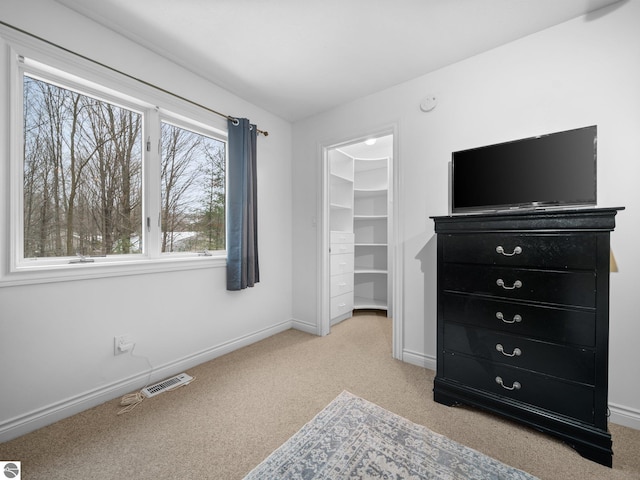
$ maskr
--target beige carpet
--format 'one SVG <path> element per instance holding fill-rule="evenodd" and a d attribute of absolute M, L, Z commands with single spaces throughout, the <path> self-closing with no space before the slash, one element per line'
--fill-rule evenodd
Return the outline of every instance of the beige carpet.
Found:
<path fill-rule="evenodd" d="M 640 479 L 640 431 L 611 424 L 614 446 L 614 468 L 610 469 L 584 459 L 569 447 L 551 437 L 470 408 L 441 406 L 432 401 L 432 385 L 434 372 L 391 359 L 391 321 L 385 317 L 366 315 L 354 317 L 335 326 L 328 337 L 318 337 L 290 330 L 187 371 L 197 379 L 190 385 L 146 400 L 129 414 L 118 416 L 119 398 L 40 430 L 0 445 L 0 460 L 21 460 L 25 480 L 136 478 L 141 480 L 188 479 L 240 479 L 310 420 L 344 390 L 348 391 L 440 434 L 544 480 L 636 480 Z"/>

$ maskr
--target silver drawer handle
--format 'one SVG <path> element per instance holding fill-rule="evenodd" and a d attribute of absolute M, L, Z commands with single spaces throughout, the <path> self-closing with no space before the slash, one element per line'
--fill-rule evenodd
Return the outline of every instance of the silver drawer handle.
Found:
<path fill-rule="evenodd" d="M 499 278 L 496 282 L 496 284 L 506 290 L 512 290 L 514 289 L 521 288 L 523 284 L 520 280 L 516 280 L 513 285 L 513 286 L 510 287 L 505 285 L 504 280 Z"/>
<path fill-rule="evenodd" d="M 506 320 L 504 317 L 503 313 L 498 311 L 497 313 L 496 311 L 496 318 L 500 320 L 505 323 L 509 324 L 518 323 L 522 321 L 522 319 L 521 315 L 517 314 L 514 315 L 512 320 Z"/>
<path fill-rule="evenodd" d="M 496 252 L 505 256 L 512 256 L 516 255 L 521 254 L 523 250 L 520 246 L 516 246 L 513 251 L 512 253 L 507 253 L 505 252 L 503 247 L 501 246 L 497 246 L 496 248 Z"/>
<path fill-rule="evenodd" d="M 505 389 L 508 390 L 518 390 L 521 388 L 521 384 L 517 381 L 513 383 L 512 387 L 505 386 L 503 382 L 503 379 L 499 376 L 495 378 L 496 383 L 497 383 Z"/>
<path fill-rule="evenodd" d="M 500 344 L 496 344 L 496 350 L 501 353 L 505 356 L 509 357 L 520 356 L 522 353 L 521 349 L 517 348 L 515 348 L 511 354 L 507 353 L 504 351 L 504 347 Z"/>

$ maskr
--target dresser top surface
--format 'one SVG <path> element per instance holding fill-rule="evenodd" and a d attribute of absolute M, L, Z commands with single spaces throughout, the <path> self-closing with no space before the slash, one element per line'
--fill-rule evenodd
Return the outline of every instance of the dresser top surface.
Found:
<path fill-rule="evenodd" d="M 612 231 L 615 226 L 615 215 L 625 207 L 617 207 L 603 208 L 590 208 L 535 210 L 519 210 L 499 212 L 463 214 L 429 217 L 434 220 L 436 233 L 463 231 L 504 231 L 533 230 L 578 230 L 601 231 Z"/>

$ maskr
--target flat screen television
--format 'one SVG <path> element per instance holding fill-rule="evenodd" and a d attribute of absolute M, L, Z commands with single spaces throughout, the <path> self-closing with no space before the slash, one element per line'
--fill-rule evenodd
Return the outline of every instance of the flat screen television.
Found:
<path fill-rule="evenodd" d="M 486 146 L 459 151 L 452 153 L 451 194 L 451 209 L 453 214 L 462 213 L 524 209 L 574 207 L 596 205 L 596 195 L 597 125 Z"/>

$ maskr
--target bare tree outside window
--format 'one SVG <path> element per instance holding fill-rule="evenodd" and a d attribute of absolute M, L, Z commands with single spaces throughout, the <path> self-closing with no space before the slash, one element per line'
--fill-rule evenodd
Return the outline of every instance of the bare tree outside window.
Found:
<path fill-rule="evenodd" d="M 150 199 L 149 211 L 154 211 L 160 199 L 160 231 L 143 217 L 143 161 L 154 161 L 151 153 L 145 158 L 143 132 L 144 114 L 55 84 L 27 73 L 23 74 L 23 156 L 23 258 L 85 256 L 101 256 L 142 254 L 148 233 L 160 243 L 148 247 L 151 251 L 164 253 L 225 251 L 226 143 L 200 127 L 194 128 L 162 121 L 152 131 L 161 138 L 160 165 L 160 197 L 156 200 Z"/>
<path fill-rule="evenodd" d="M 193 252 L 225 250 L 225 213 L 226 151 L 224 142 L 193 131 L 163 122 L 161 128 L 162 140 L 161 198 L 162 252 Z"/>
<path fill-rule="evenodd" d="M 23 234 L 24 258 L 81 255 L 106 256 L 116 254 L 138 254 L 142 252 L 142 114 L 25 75 L 23 79 L 24 145 L 23 198 L 24 217 Z"/>

